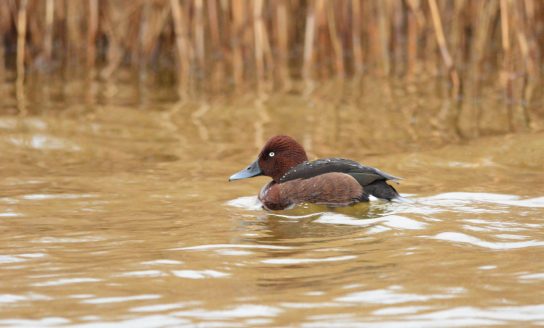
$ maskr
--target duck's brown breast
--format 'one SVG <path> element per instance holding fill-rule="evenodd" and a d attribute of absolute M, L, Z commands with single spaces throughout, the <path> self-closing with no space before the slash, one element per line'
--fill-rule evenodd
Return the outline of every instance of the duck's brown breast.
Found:
<path fill-rule="evenodd" d="M 283 209 L 291 205 L 305 202 L 338 206 L 343 206 L 352 204 L 363 200 L 363 189 L 356 179 L 349 175 L 343 173 L 333 172 L 306 179 L 297 179 L 278 184 L 274 183 L 265 186 L 259 197 L 265 207 L 272 210 L 278 210 Z"/>

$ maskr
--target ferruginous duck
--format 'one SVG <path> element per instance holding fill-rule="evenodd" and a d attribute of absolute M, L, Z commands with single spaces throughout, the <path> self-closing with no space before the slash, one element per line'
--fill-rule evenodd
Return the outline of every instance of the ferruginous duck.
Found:
<path fill-rule="evenodd" d="M 311 203 L 332 206 L 347 206 L 368 201 L 370 195 L 382 199 L 390 200 L 400 197 L 396 190 L 387 183 L 388 179 L 397 183 L 400 178 L 390 175 L 375 168 L 363 165 L 352 160 L 337 158 L 327 158 L 309 161 L 303 147 L 295 140 L 289 136 L 280 135 L 270 138 L 262 149 L 257 159 L 246 168 L 230 177 L 229 181 L 242 179 L 264 175 L 273 179 L 261 189 L 258 197 L 266 210 L 282 210 L 300 203 Z"/>

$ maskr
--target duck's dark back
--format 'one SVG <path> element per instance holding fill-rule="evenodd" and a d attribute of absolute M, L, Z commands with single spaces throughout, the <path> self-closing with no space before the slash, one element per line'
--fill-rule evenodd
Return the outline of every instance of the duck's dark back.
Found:
<path fill-rule="evenodd" d="M 388 174 L 370 166 L 365 166 L 352 160 L 340 158 L 326 158 L 302 163 L 292 168 L 282 176 L 279 183 L 297 179 L 308 179 L 322 174 L 334 172 L 344 173 L 353 176 L 363 187 L 373 183 L 374 181 L 387 180 L 398 181 L 400 178 Z"/>

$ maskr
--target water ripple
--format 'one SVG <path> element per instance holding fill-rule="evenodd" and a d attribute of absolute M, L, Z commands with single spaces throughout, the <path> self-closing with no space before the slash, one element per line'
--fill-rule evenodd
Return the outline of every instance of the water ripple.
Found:
<path fill-rule="evenodd" d="M 96 196 L 89 194 L 71 194 L 65 193 L 63 194 L 29 194 L 21 196 L 21 199 L 28 200 L 42 200 L 63 199 L 73 199 L 88 198 L 92 198 Z"/>
<path fill-rule="evenodd" d="M 514 195 L 487 193 L 461 192 L 451 192 L 449 193 L 444 193 L 424 198 L 427 201 L 432 201 L 437 202 L 434 204 L 440 204 L 447 205 L 448 202 L 455 201 L 463 203 L 486 202 L 511 206 L 530 207 L 544 207 L 544 197 L 531 198 L 522 200 L 520 196 Z"/>
<path fill-rule="evenodd" d="M 425 314 L 421 314 L 416 316 L 411 317 L 411 319 L 420 319 L 442 322 L 448 321 L 450 322 L 461 319 L 471 318 L 475 318 L 492 321 L 503 320 L 507 322 L 514 321 L 529 321 L 544 320 L 544 305 L 511 306 L 505 306 L 491 307 L 486 309 L 482 309 L 473 307 L 458 307 L 441 311 L 437 311 Z"/>
<path fill-rule="evenodd" d="M 335 300 L 340 302 L 359 303 L 389 304 L 405 303 L 410 302 L 424 302 L 433 299 L 446 299 L 455 297 L 455 293 L 443 294 L 432 294 L 428 295 L 408 293 L 403 293 L 399 291 L 403 289 L 399 286 L 392 286 L 387 289 L 382 289 L 357 292 L 336 298 Z"/>
<path fill-rule="evenodd" d="M 175 276 L 180 278 L 193 279 L 219 278 L 221 278 L 231 275 L 228 273 L 222 272 L 214 270 L 200 270 L 202 271 L 194 270 L 175 270 L 171 272 Z"/>
<path fill-rule="evenodd" d="M 540 246 L 544 246 L 544 241 L 537 241 L 533 240 L 520 242 L 494 242 L 484 241 L 476 237 L 461 233 L 455 232 L 442 232 L 430 238 L 441 240 L 448 241 L 455 243 L 464 243 L 485 248 L 496 250 L 505 250 L 521 248 Z"/>
<path fill-rule="evenodd" d="M 5 263 L 15 263 L 24 262 L 25 260 L 20 258 L 16 256 L 6 255 L 0 255 L 0 264 Z"/>
<path fill-rule="evenodd" d="M 535 273 L 531 274 L 524 274 L 519 277 L 522 280 L 544 280 L 544 273 Z"/>
<path fill-rule="evenodd" d="M 80 278 L 66 278 L 55 280 L 44 282 L 39 283 L 35 283 L 32 285 L 38 287 L 57 286 L 71 284 L 75 284 L 92 282 L 96 282 L 101 281 L 101 279 L 93 278 L 84 277 Z"/>
<path fill-rule="evenodd" d="M 33 327 L 31 328 L 40 327 L 46 327 L 50 326 L 52 327 L 56 327 L 70 323 L 70 320 L 64 318 L 58 317 L 47 317 L 43 318 L 34 320 L 30 319 L 12 319 L 0 320 L 0 325 L 3 325 L 5 327 Z"/>
<path fill-rule="evenodd" d="M 176 316 L 200 318 L 205 320 L 216 319 L 223 319 L 260 317 L 274 317 L 283 311 L 276 307 L 261 305 L 243 304 L 238 306 L 223 310 L 212 310 L 196 309 L 187 311 L 177 312 L 175 314 Z"/>
<path fill-rule="evenodd" d="M 96 304 L 115 303 L 132 301 L 147 300 L 157 299 L 161 298 L 161 296 L 156 294 L 145 294 L 141 295 L 126 296 L 114 297 L 107 297 L 88 299 L 81 301 L 81 303 L 92 304 Z"/>
<path fill-rule="evenodd" d="M 301 264 L 314 263 L 329 262 L 344 261 L 354 259 L 358 256 L 350 255 L 345 255 L 347 256 L 342 256 L 323 258 L 277 258 L 262 260 L 261 263 L 270 264 Z"/>
<path fill-rule="evenodd" d="M 210 245 L 203 245 L 193 246 L 178 248 L 170 249 L 175 251 L 178 250 L 200 250 L 200 251 L 213 249 L 230 248 L 236 248 L 259 249 L 275 249 L 279 250 L 290 249 L 292 248 L 287 246 L 267 245 L 259 245 L 237 244 L 212 244 Z"/>
<path fill-rule="evenodd" d="M 187 307 L 188 306 L 192 306 L 197 305 L 200 303 L 198 302 L 192 301 L 194 302 L 171 303 L 167 304 L 158 304 L 150 305 L 135 307 L 130 310 L 132 312 L 159 312 L 171 310 L 174 310 Z"/>
<path fill-rule="evenodd" d="M 142 271 L 135 271 L 122 273 L 117 275 L 117 276 L 122 277 L 159 277 L 167 275 L 163 272 L 158 270 L 144 270 Z"/>
<path fill-rule="evenodd" d="M 230 206 L 254 211 L 261 210 L 262 208 L 262 204 L 258 199 L 256 196 L 243 196 L 245 197 L 241 197 L 231 200 L 227 201 L 225 204 Z"/>
<path fill-rule="evenodd" d="M 183 264 L 183 262 L 182 261 L 166 259 L 157 259 L 159 260 L 146 261 L 141 263 L 141 264 L 146 265 L 176 265 Z"/>
<path fill-rule="evenodd" d="M 379 224 L 387 228 L 402 229 L 415 230 L 424 229 L 427 225 L 426 223 L 422 222 L 398 215 L 389 215 L 373 219 L 359 219 L 339 213 L 325 213 L 319 218 L 313 222 L 332 224 L 350 225 L 359 226 L 372 226 Z M 390 229 L 385 229 L 385 231 Z"/>
<path fill-rule="evenodd" d="M 0 212 L 0 217 L 18 217 L 22 216 L 22 214 L 17 212 Z"/>
<path fill-rule="evenodd" d="M 52 299 L 51 297 L 45 295 L 34 293 L 29 293 L 25 294 L 0 294 L 0 304 L 3 303 L 14 303 L 18 302 L 39 301 L 48 301 Z"/>

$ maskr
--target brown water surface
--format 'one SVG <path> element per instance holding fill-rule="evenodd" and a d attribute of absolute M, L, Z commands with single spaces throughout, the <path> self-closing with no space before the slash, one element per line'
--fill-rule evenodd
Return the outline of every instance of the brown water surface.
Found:
<path fill-rule="evenodd" d="M 506 104 L 499 91 L 485 89 L 479 97 L 453 102 L 431 80 L 412 85 L 383 81 L 325 85 L 315 89 L 303 88 L 279 94 L 240 94 L 218 97 L 194 96 L 180 102 L 170 88 L 147 89 L 136 85 L 53 81 L 33 81 L 21 95 L 11 84 L 1 85 L 0 134 L 0 325 L 5 326 L 117 326 L 178 327 L 301 326 L 305 327 L 396 326 L 463 326 L 544 324 L 544 143 L 542 98 L 527 104 Z M 272 213 L 261 210 L 255 195 L 268 180 L 263 177 L 228 183 L 226 178 L 252 161 L 267 137 L 281 132 L 302 141 L 311 157 L 345 156 L 405 178 L 397 188 L 410 202 L 392 203 L 378 201 L 337 210 L 305 205 L 288 211 Z"/>

